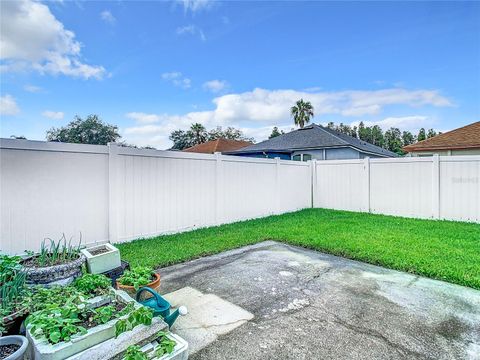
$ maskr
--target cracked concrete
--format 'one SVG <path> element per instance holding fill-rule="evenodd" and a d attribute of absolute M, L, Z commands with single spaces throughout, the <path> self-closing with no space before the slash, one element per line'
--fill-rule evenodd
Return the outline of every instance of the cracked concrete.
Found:
<path fill-rule="evenodd" d="M 361 359 L 480 359 L 480 291 L 387 269 L 313 251 L 270 241 L 158 270 L 162 275 L 161 293 L 166 293 L 189 286 L 206 294 L 213 294 L 252 313 L 254 318 L 237 327 L 217 336 L 210 344 L 192 355 L 191 359 Z M 207 318 L 211 310 L 207 306 L 204 310 Z"/>

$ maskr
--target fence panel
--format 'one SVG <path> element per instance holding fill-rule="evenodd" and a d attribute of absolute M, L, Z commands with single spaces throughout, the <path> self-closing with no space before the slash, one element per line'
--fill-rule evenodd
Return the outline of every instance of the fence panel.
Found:
<path fill-rule="evenodd" d="M 332 160 L 330 161 L 320 161 L 316 162 L 316 178 L 315 191 L 314 207 L 336 209 L 354 211 L 369 211 L 364 200 L 364 195 L 366 183 L 366 175 L 363 160 Z"/>
<path fill-rule="evenodd" d="M 417 157 L 329 161 L 316 162 L 314 174 L 314 207 L 359 211 L 418 218 L 429 218 L 480 222 L 480 156 L 448 156 L 442 157 L 434 156 L 432 157 Z"/>
<path fill-rule="evenodd" d="M 253 218 L 311 207 L 310 164 L 268 159 L 255 159 L 218 155 L 199 154 L 126 148 L 115 146 L 99 146 L 0 139 L 0 194 L 1 198 L 0 217 L 0 250 L 9 253 L 18 253 L 26 249 L 37 250 L 45 236 L 57 240 L 63 232 L 69 238 L 74 235 L 77 242 L 81 231 L 83 244 L 108 241 L 117 242 Z"/>
<path fill-rule="evenodd" d="M 440 214 L 441 218 L 457 220 L 480 222 L 480 157 L 462 156 L 454 156 L 450 157 L 440 157 Z"/>
<path fill-rule="evenodd" d="M 84 145 L 63 146 L 64 144 L 8 140 L 2 139 L 0 153 L 0 195 L 1 199 L 0 228 L 0 250 L 16 253 L 29 249 L 36 250 L 44 238 L 59 239 L 63 232 L 68 239 L 74 237 L 72 242 L 77 243 L 81 232 L 83 242 L 108 240 L 108 150 L 104 147 Z"/>
<path fill-rule="evenodd" d="M 374 159 L 370 160 L 370 211 L 375 213 L 411 217 L 429 218 L 432 217 L 432 162 L 430 158 L 415 158 L 411 157 L 400 159 Z"/>

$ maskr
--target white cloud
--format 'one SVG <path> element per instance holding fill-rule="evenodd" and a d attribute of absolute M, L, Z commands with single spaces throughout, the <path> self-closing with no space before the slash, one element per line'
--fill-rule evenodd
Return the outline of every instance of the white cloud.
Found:
<path fill-rule="evenodd" d="M 210 91 L 214 93 L 217 93 L 227 88 L 228 84 L 225 80 L 212 80 L 205 82 L 202 87 L 206 90 Z"/>
<path fill-rule="evenodd" d="M 214 4 L 213 0 L 177 0 L 181 5 L 182 3 L 185 12 L 192 11 L 190 12 L 195 13 L 201 10 L 206 10 L 210 9 L 213 5 Z"/>
<path fill-rule="evenodd" d="M 160 121 L 161 117 L 159 115 L 153 114 L 149 114 L 141 112 L 130 112 L 125 115 L 126 117 L 134 120 L 140 123 L 154 123 Z"/>
<path fill-rule="evenodd" d="M 19 114 L 20 110 L 15 100 L 11 95 L 7 94 L 5 95 L 0 97 L 0 115 L 14 115 Z"/>
<path fill-rule="evenodd" d="M 105 74 L 105 69 L 101 66 L 87 65 L 81 61 L 81 44 L 76 40 L 73 32 L 65 29 L 63 24 L 57 20 L 44 3 L 28 0 L 21 0 L 17 1 L 1 1 L 0 20 L 2 24 L 2 30 L 0 34 L 0 58 L 2 62 L 1 71 L 15 71 L 34 70 L 41 73 L 60 74 L 74 77 L 89 78 L 102 78 Z"/>
<path fill-rule="evenodd" d="M 158 122 L 153 125 L 139 125 L 125 129 L 125 134 L 129 141 L 143 145 L 151 144 L 165 147 L 169 146 L 168 136 L 171 130 L 188 128 L 191 123 L 198 122 L 209 128 L 217 126 L 235 126 L 240 128 L 250 136 L 254 136 L 257 141 L 265 139 L 270 133 L 272 126 L 276 125 L 285 130 L 290 130 L 292 126 L 289 111 L 290 107 L 300 98 L 312 102 L 315 109 L 315 122 L 321 122 L 324 115 L 335 115 L 347 118 L 369 115 L 377 115 L 390 105 L 414 107 L 429 106 L 439 107 L 452 106 L 451 101 L 435 90 L 413 90 L 393 88 L 389 89 L 364 91 L 350 90 L 335 92 L 318 91 L 313 93 L 293 90 L 268 90 L 258 88 L 248 92 L 218 96 L 213 99 L 214 109 L 206 111 L 197 111 L 178 115 L 158 114 Z M 378 122 L 383 127 L 396 126 L 406 130 L 410 126 L 426 123 L 430 120 L 419 115 L 404 117 L 388 117 Z M 182 76 L 178 73 L 169 73 L 167 78 L 176 79 Z"/>
<path fill-rule="evenodd" d="M 43 112 L 42 111 L 42 116 L 52 119 L 57 120 L 61 120 L 64 118 L 64 114 L 65 113 L 61 112 L 47 110 Z"/>
<path fill-rule="evenodd" d="M 194 24 L 190 24 L 190 25 L 179 27 L 176 30 L 177 35 L 183 35 L 187 34 L 194 35 L 198 35 L 199 37 L 202 41 L 206 41 L 206 37 L 202 29 Z"/>
<path fill-rule="evenodd" d="M 43 89 L 41 87 L 29 84 L 28 84 L 23 87 L 23 88 L 25 91 L 33 93 L 39 93 L 43 91 Z"/>
<path fill-rule="evenodd" d="M 105 22 L 111 25 L 113 25 L 116 23 L 116 19 L 113 15 L 109 10 L 105 10 L 100 13 L 100 15 L 101 19 Z"/>
<path fill-rule="evenodd" d="M 188 78 L 184 77 L 182 73 L 180 72 L 166 72 L 161 75 L 163 80 L 171 82 L 174 85 L 181 88 L 186 89 L 190 88 L 191 86 L 191 80 Z"/>

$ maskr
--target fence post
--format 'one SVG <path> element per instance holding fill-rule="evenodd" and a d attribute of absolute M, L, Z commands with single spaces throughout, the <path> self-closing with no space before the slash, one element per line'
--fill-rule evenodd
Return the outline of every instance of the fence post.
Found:
<path fill-rule="evenodd" d="M 310 166 L 311 180 L 310 178 L 311 184 L 311 208 L 315 208 L 315 203 L 317 192 L 317 186 L 316 188 L 317 180 L 317 160 L 313 158 L 310 162 Z"/>
<path fill-rule="evenodd" d="M 222 208 L 221 210 L 222 204 L 222 199 L 221 197 L 223 193 L 222 184 L 222 163 L 221 152 L 215 152 L 214 154 L 216 159 L 215 176 L 215 187 L 214 191 L 215 197 L 215 224 L 218 225 L 222 223 Z"/>
<path fill-rule="evenodd" d="M 275 209 L 274 213 L 276 214 L 280 214 L 281 213 L 280 206 L 280 196 L 281 192 L 280 185 L 280 157 L 275 157 L 275 162 L 276 160 L 275 167 L 275 201 Z"/>
<path fill-rule="evenodd" d="M 370 203 L 371 194 L 370 193 L 370 158 L 365 156 L 364 161 L 365 181 L 365 188 L 364 193 L 365 191 L 365 211 L 370 213 L 371 212 Z"/>
<path fill-rule="evenodd" d="M 111 243 L 115 243 L 119 241 L 118 232 L 118 164 L 118 145 L 114 143 L 108 143 L 108 147 L 109 151 L 108 156 L 109 156 L 108 161 L 109 166 L 108 169 L 108 188 L 109 192 L 108 201 L 108 218 L 109 222 L 108 224 L 109 240 Z"/>
<path fill-rule="evenodd" d="M 432 218 L 436 219 L 440 218 L 440 165 L 439 156 L 440 155 L 436 154 L 432 156 Z"/>

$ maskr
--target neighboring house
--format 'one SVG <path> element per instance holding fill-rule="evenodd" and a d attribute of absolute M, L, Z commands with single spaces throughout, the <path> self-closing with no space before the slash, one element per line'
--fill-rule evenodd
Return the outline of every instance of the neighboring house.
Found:
<path fill-rule="evenodd" d="M 231 155 L 252 157 L 260 157 L 288 159 L 299 161 L 305 161 L 313 159 L 324 160 L 349 159 L 361 159 L 367 157 L 375 158 L 378 157 L 395 157 L 399 155 L 356 138 L 343 134 L 331 129 L 316 124 L 312 124 L 305 127 L 247 147 L 236 151 L 231 151 L 227 153 Z"/>
<path fill-rule="evenodd" d="M 232 140 L 220 138 L 219 139 L 213 140 L 190 147 L 182 150 L 186 152 L 205 153 L 212 154 L 216 152 L 232 151 L 240 149 L 253 144 L 247 141 L 236 140 Z"/>
<path fill-rule="evenodd" d="M 480 155 L 480 121 L 463 127 L 447 132 L 425 140 L 403 147 L 404 151 L 408 152 L 408 156 L 431 156 L 435 154 L 444 156 L 457 155 Z"/>

